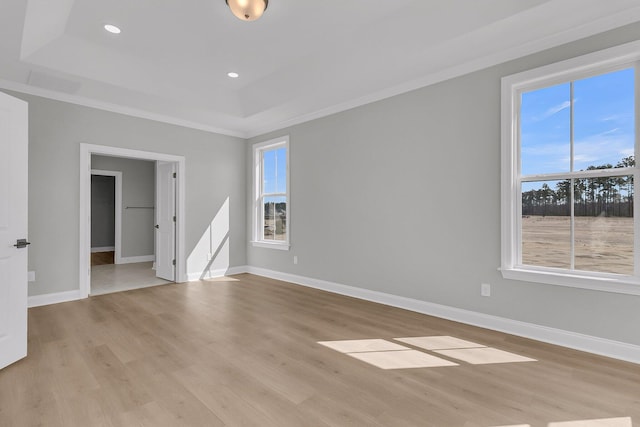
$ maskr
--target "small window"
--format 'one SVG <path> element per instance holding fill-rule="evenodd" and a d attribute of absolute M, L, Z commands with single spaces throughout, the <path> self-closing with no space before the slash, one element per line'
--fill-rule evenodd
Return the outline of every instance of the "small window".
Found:
<path fill-rule="evenodd" d="M 627 55 L 615 56 L 616 49 L 589 55 L 505 78 L 503 84 L 502 267 L 503 276 L 508 278 L 635 294 L 640 294 L 640 278 L 638 274 L 638 246 L 634 183 L 638 178 L 635 156 L 637 141 L 636 81 L 638 77 L 636 58 L 631 61 Z"/>
<path fill-rule="evenodd" d="M 289 197 L 289 145 L 288 137 L 277 139 L 254 145 L 254 195 L 255 193 L 253 244 L 257 246 L 288 250 L 289 246 L 289 224 L 290 220 Z"/>

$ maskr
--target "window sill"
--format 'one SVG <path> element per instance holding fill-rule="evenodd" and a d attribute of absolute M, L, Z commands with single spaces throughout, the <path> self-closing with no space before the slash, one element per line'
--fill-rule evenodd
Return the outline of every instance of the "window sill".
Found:
<path fill-rule="evenodd" d="M 523 267 L 516 268 L 499 268 L 504 279 L 508 279 L 578 288 L 607 292 L 636 295 L 640 295 L 640 280 L 634 277 L 613 274 L 591 275 L 582 274 L 579 272 L 571 272 L 544 270 L 540 270 Z"/>
<path fill-rule="evenodd" d="M 288 251 L 290 249 L 290 245 L 287 243 L 274 243 L 262 241 L 251 241 L 252 246 L 257 247 L 273 249 L 280 250 Z"/>

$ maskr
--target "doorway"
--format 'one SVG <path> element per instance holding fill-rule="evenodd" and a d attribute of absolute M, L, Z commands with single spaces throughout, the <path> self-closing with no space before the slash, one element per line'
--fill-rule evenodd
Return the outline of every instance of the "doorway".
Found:
<path fill-rule="evenodd" d="M 175 190 L 166 188 L 164 193 L 156 193 L 156 161 L 152 160 L 92 154 L 91 159 L 92 172 L 91 199 L 91 270 L 90 295 L 97 295 L 171 283 L 176 280 L 173 274 L 157 274 L 153 267 L 157 258 L 155 241 L 157 232 L 155 225 L 156 200 L 174 199 Z M 100 175 L 98 170 L 109 170 L 120 177 L 119 208 L 115 207 L 115 187 L 112 174 Z M 115 232 L 115 216 L 120 215 L 120 230 Z M 115 235 L 119 237 L 118 251 L 115 251 Z M 169 255 L 173 261 L 174 252 L 173 248 Z M 175 215 L 175 204 L 170 214 Z M 174 231 L 170 230 L 173 238 Z"/>
<path fill-rule="evenodd" d="M 80 289 L 82 297 L 167 283 L 184 281 L 184 179 L 184 157 L 87 144 L 81 144 L 80 262 Z M 107 172 L 120 172 L 120 197 L 115 197 L 114 205 L 119 200 L 119 208 L 115 208 L 114 223 L 114 263 L 91 267 L 92 247 L 99 249 L 110 249 L 110 245 L 98 246 L 92 231 L 93 221 L 102 215 L 91 212 L 97 207 L 92 205 L 92 177 Z M 160 220 L 158 212 L 171 219 L 171 223 L 163 227 L 163 236 L 159 231 Z M 115 232 L 115 219 L 120 213 L 119 232 Z M 111 167 L 115 164 L 129 165 L 129 172 L 123 171 L 123 167 Z M 102 167 L 92 170 L 92 160 Z M 166 242 L 160 251 L 158 244 L 160 240 Z M 147 182 L 146 189 L 142 189 L 142 181 Z M 148 171 L 146 176 L 139 175 L 144 170 Z M 170 172 L 171 182 L 165 177 Z M 168 244 L 167 235 L 171 237 Z"/>

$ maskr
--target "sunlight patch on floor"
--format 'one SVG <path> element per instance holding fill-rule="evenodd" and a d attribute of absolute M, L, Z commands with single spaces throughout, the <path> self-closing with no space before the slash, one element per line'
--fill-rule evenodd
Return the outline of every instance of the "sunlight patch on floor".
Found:
<path fill-rule="evenodd" d="M 205 279 L 201 279 L 201 281 L 206 282 L 237 282 L 241 280 L 237 279 L 236 279 L 230 276 L 222 276 L 224 277 L 209 278 Z"/>
<path fill-rule="evenodd" d="M 395 338 L 393 339 L 423 350 L 418 350 L 403 346 L 384 339 L 369 339 L 326 341 L 316 342 L 319 344 L 382 369 L 399 369 L 449 366 L 459 366 L 459 364 L 437 356 L 431 353 L 475 365 L 524 362 L 532 362 L 537 360 L 450 336 L 427 336 L 425 337 L 415 337 Z"/>
<path fill-rule="evenodd" d="M 370 364 L 379 368 L 387 370 L 392 369 L 423 368 L 430 367 L 456 366 L 459 364 L 415 350 L 404 350 L 402 351 L 385 351 L 354 353 L 347 353 L 347 355 Z"/>
<path fill-rule="evenodd" d="M 363 339 L 361 340 L 322 341 L 317 343 L 320 344 L 342 353 L 352 353 L 367 352 L 382 351 L 405 350 L 410 350 L 410 348 L 381 339 Z"/>
<path fill-rule="evenodd" d="M 631 417 L 621 417 L 619 418 L 596 419 L 586 420 L 567 421 L 559 422 L 552 422 L 548 424 L 548 427 L 632 427 L 632 422 Z"/>
<path fill-rule="evenodd" d="M 594 419 L 582 420 L 578 420 L 555 422 L 549 422 L 546 427 L 633 427 L 632 421 L 631 417 L 622 417 L 618 418 Z M 510 425 L 490 426 L 493 427 L 533 427 L 529 424 L 519 424 L 515 425 Z"/>
<path fill-rule="evenodd" d="M 448 350 L 435 350 L 435 352 L 441 355 L 455 359 L 461 360 L 474 365 L 485 364 L 507 363 L 528 362 L 537 361 L 534 359 L 522 356 L 494 348 L 486 347 L 484 348 L 454 349 Z"/>
<path fill-rule="evenodd" d="M 486 347 L 486 346 L 450 336 L 429 336 L 427 337 L 418 337 L 394 338 L 394 340 L 406 343 L 416 347 L 428 350 L 439 350 L 452 349 L 469 348 Z"/>
<path fill-rule="evenodd" d="M 422 337 L 393 338 L 398 341 L 420 348 L 431 351 L 449 358 L 463 361 L 474 365 L 483 364 L 509 363 L 538 361 L 537 360 L 490 347 L 480 344 L 449 336 L 428 336 Z"/>

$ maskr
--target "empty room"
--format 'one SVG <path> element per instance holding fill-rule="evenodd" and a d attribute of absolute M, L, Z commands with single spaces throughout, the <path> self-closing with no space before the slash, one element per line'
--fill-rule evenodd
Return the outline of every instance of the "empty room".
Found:
<path fill-rule="evenodd" d="M 227 426 L 640 427 L 640 219 L 634 184 L 640 177 L 634 154 L 640 147 L 640 4 L 635 0 L 346 0 L 203 0 L 189 1 L 1 0 L 0 5 L 0 427 L 48 426 Z"/>

